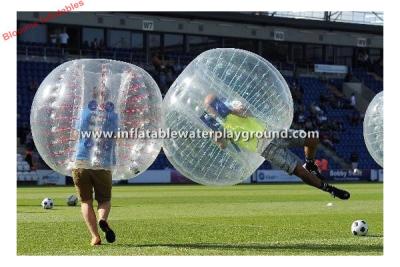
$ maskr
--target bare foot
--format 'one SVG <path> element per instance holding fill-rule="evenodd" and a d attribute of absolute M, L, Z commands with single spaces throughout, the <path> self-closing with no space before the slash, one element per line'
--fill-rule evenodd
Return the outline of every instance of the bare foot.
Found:
<path fill-rule="evenodd" d="M 91 241 L 91 244 L 92 246 L 101 245 L 101 241 L 100 237 L 93 237 Z"/>

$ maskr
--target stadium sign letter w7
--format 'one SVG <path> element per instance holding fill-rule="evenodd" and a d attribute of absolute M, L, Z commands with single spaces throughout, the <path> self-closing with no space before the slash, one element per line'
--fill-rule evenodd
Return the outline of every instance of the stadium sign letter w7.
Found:
<path fill-rule="evenodd" d="M 142 30 L 149 31 L 154 31 L 154 21 L 148 20 L 143 20 L 142 23 Z"/>

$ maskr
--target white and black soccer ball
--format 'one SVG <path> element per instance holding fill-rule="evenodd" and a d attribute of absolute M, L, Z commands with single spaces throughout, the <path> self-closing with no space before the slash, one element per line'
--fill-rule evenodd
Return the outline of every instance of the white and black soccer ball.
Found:
<path fill-rule="evenodd" d="M 67 205 L 70 206 L 76 206 L 78 202 L 78 198 L 74 195 L 70 195 L 67 199 Z"/>
<path fill-rule="evenodd" d="M 368 231 L 368 224 L 363 220 L 357 220 L 352 223 L 351 230 L 354 236 L 355 235 L 359 236 L 363 236 L 367 235 Z"/>
<path fill-rule="evenodd" d="M 54 201 L 50 198 L 46 198 L 42 200 L 41 205 L 44 209 L 52 209 L 54 206 Z"/>

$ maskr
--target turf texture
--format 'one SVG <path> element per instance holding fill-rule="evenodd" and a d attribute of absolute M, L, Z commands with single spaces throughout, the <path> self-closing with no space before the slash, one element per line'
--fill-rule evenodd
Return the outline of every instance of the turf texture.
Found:
<path fill-rule="evenodd" d="M 70 207 L 66 205 L 66 198 L 75 192 L 73 187 L 21 187 L 17 189 L 17 255 L 24 255 L 383 255 L 383 184 L 370 184 L 350 184 L 336 185 L 350 191 L 353 195 L 349 201 L 334 199 L 328 194 L 302 184 L 241 185 L 229 187 L 209 187 L 196 185 L 166 186 L 114 186 L 113 192 L 112 210 L 108 221 L 117 234 L 117 241 L 112 244 L 107 244 L 101 232 L 103 245 L 95 247 L 89 245 L 90 237 L 81 216 L 79 207 Z M 353 236 L 350 231 L 351 223 L 358 219 L 366 220 L 369 225 L 369 234 L 365 237 Z M 40 206 L 41 200 L 46 197 L 55 199 L 55 207 L 51 210 L 45 210 Z M 333 206 L 326 206 L 331 202 Z"/>

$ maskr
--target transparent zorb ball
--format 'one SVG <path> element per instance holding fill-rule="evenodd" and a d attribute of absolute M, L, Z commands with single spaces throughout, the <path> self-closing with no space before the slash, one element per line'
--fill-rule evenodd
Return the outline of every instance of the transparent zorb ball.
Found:
<path fill-rule="evenodd" d="M 247 51 L 236 49 L 212 49 L 201 54 L 190 63 L 176 80 L 167 93 L 163 102 L 163 127 L 172 131 L 185 132 L 231 130 L 235 133 L 249 131 L 278 131 L 288 129 L 292 123 L 293 113 L 293 103 L 290 91 L 286 82 L 279 72 L 266 59 Z M 222 149 L 220 145 L 211 138 L 178 138 L 164 139 L 163 148 L 168 158 L 174 167 L 187 177 L 198 183 L 208 185 L 230 185 L 239 183 L 250 176 L 260 165 L 265 160 L 259 155 L 271 140 L 265 139 L 252 139 L 247 143 L 241 141 L 225 140 L 226 147 Z"/>
<path fill-rule="evenodd" d="M 134 130 L 157 130 L 161 125 L 161 107 L 162 99 L 160 91 L 156 83 L 146 71 L 134 65 L 123 62 L 103 59 L 83 59 L 66 62 L 54 69 L 44 80 L 37 91 L 31 109 L 31 128 L 34 141 L 37 149 L 44 161 L 54 170 L 65 175 L 71 175 L 71 170 L 77 167 L 91 169 L 108 169 L 112 170 L 114 180 L 134 177 L 148 168 L 156 158 L 161 148 L 161 140 L 148 138 L 136 138 Z"/>
<path fill-rule="evenodd" d="M 383 127 L 383 92 L 379 92 L 373 99 L 370 103 L 366 111 L 363 126 L 363 131 L 365 143 L 368 150 L 373 159 L 383 168 L 383 134 L 384 136 Z"/>

